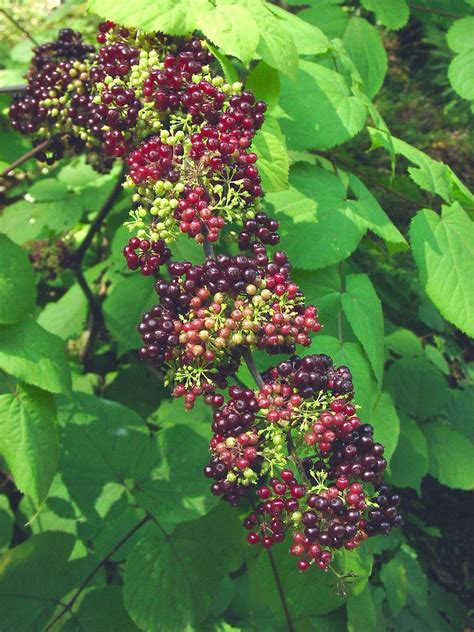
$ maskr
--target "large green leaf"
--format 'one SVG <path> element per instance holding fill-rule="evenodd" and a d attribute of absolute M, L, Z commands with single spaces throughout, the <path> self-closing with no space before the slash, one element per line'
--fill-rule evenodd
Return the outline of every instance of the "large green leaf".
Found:
<path fill-rule="evenodd" d="M 284 21 L 284 27 L 292 36 L 297 51 L 299 55 L 320 55 L 326 53 L 331 46 L 330 40 L 325 32 L 311 24 L 301 19 L 298 15 L 284 10 L 276 5 L 269 5 L 270 10 Z"/>
<path fill-rule="evenodd" d="M 387 69 L 387 55 L 381 40 L 379 31 L 366 20 L 358 17 L 352 17 L 344 34 L 343 43 L 346 50 L 349 54 L 363 81 L 368 97 L 373 98 L 382 86 Z"/>
<path fill-rule="evenodd" d="M 143 421 L 135 412 L 117 403 L 82 393 L 74 393 L 72 400 L 61 402 L 58 406 L 62 452 L 61 470 L 65 484 L 72 498 L 86 517 L 104 517 L 113 503 L 117 501 L 138 482 L 147 480 L 152 469 L 157 463 L 156 439 L 150 437 Z M 87 467 L 84 467 L 84 455 L 87 455 Z"/>
<path fill-rule="evenodd" d="M 406 0 L 361 0 L 363 6 L 367 10 L 375 12 L 376 18 L 383 24 L 391 29 L 398 29 L 402 27 L 407 23 L 409 16 L 409 7 Z"/>
<path fill-rule="evenodd" d="M 131 552 L 126 565 L 124 583 L 125 606 L 133 621 L 143 630 L 159 630 L 163 632 L 180 632 L 186 629 L 197 629 L 200 623 L 209 615 L 214 596 L 220 582 L 228 572 L 237 568 L 242 562 L 241 529 L 238 518 L 231 508 L 221 503 L 208 515 L 198 520 L 180 526 L 171 534 L 167 534 L 161 527 L 157 527 L 155 534 L 139 541 Z"/>
<path fill-rule="evenodd" d="M 159 31 L 172 35 L 184 35 L 190 33 L 197 28 L 196 17 L 202 11 L 207 11 L 210 3 L 206 0 L 161 0 L 159 4 L 151 3 L 147 0 L 138 0 L 133 6 L 122 3 L 118 3 L 113 0 L 89 0 L 88 5 L 89 10 L 96 13 L 106 19 L 112 20 L 125 26 L 137 27 L 146 31 Z"/>
<path fill-rule="evenodd" d="M 312 629 L 308 622 L 312 616 L 326 614 L 336 609 L 343 603 L 343 599 L 332 588 L 333 581 L 327 573 L 317 572 L 317 569 L 309 569 L 313 572 L 310 583 L 308 577 L 309 572 L 305 574 L 298 571 L 296 559 L 288 553 L 288 546 L 275 546 L 272 550 L 272 557 L 286 601 L 290 619 L 295 630 Z M 250 555 L 254 552 L 250 550 L 248 563 L 250 584 L 250 599 L 254 610 L 263 609 L 265 613 L 270 610 L 280 625 L 277 629 L 287 630 L 286 619 L 272 566 L 272 562 L 265 550 L 261 550 L 256 557 Z M 264 592 L 257 587 L 265 587 Z"/>
<path fill-rule="evenodd" d="M 279 72 L 261 60 L 249 73 L 245 85 L 246 89 L 252 92 L 257 100 L 262 100 L 266 103 L 269 111 L 274 108 L 278 101 L 280 90 L 280 81 Z M 268 115 L 265 121 L 268 122 Z"/>
<path fill-rule="evenodd" d="M 9 548 L 12 539 L 12 535 L 15 518 L 10 506 L 9 500 L 6 495 L 0 495 L 0 551 Z"/>
<path fill-rule="evenodd" d="M 315 5 L 303 10 L 298 14 L 302 19 L 315 26 L 329 38 L 342 38 L 350 19 L 349 13 L 344 10 L 337 2 L 317 2 Z"/>
<path fill-rule="evenodd" d="M 154 289 L 154 282 L 152 278 L 137 274 L 129 276 L 119 276 L 110 293 L 104 302 L 103 309 L 106 325 L 118 344 L 119 354 L 123 354 L 131 349 L 137 349 L 140 345 L 141 339 L 137 331 L 137 326 L 144 312 L 151 308 L 153 304 L 158 302 L 158 298 Z"/>
<path fill-rule="evenodd" d="M 444 317 L 470 336 L 474 336 L 474 225 L 457 202 L 450 207 L 443 206 L 441 216 L 430 210 L 425 209 L 417 213 L 410 226 L 410 235 L 415 259 L 419 270 L 421 283 L 427 294 Z"/>
<path fill-rule="evenodd" d="M 23 244 L 31 240 L 48 237 L 52 235 L 60 235 L 77 224 L 82 214 L 82 209 L 78 197 L 71 194 L 65 199 L 41 202 L 21 200 L 7 206 L 0 216 L 0 231 L 4 233 L 17 244 Z"/>
<path fill-rule="evenodd" d="M 138 632 L 138 629 L 134 624 L 126 612 L 123 601 L 122 587 L 118 585 L 109 585 L 102 588 L 98 588 L 87 593 L 73 617 L 68 620 L 65 626 L 61 628 L 63 632 L 79 632 L 83 631 L 92 632 L 104 632 L 107 630 L 114 630 L 117 632 Z"/>
<path fill-rule="evenodd" d="M 398 487 L 409 487 L 415 489 L 420 495 L 421 491 L 421 482 L 428 471 L 428 457 L 426 440 L 420 428 L 415 421 L 404 415 L 401 417 L 400 434 L 398 444 L 390 462 L 390 481 Z"/>
<path fill-rule="evenodd" d="M 405 239 L 382 208 L 375 197 L 358 177 L 353 174 L 349 174 L 348 179 L 348 195 L 347 206 L 354 214 L 354 220 L 359 224 L 362 229 L 369 230 L 388 243 L 393 245 L 396 250 L 400 250 L 409 249 Z"/>
<path fill-rule="evenodd" d="M 395 617 L 402 609 L 406 603 L 408 595 L 408 585 L 407 570 L 400 556 L 396 556 L 387 563 L 383 565 L 380 574 L 381 579 L 385 587 L 388 601 L 391 612 Z"/>
<path fill-rule="evenodd" d="M 0 367 L 6 372 L 27 383 L 55 393 L 69 393 L 71 384 L 71 378 L 63 341 L 55 335 L 49 333 L 33 320 L 27 320 L 17 324 L 5 326 L 0 326 Z"/>
<path fill-rule="evenodd" d="M 69 534 L 53 531 L 31 537 L 25 542 L 5 552 L 0 558 L 0 618 L 4 632 L 39 632 L 44 629 L 62 598 L 75 586 L 78 579 L 72 567 L 67 562 L 74 545 L 74 537 Z"/>
<path fill-rule="evenodd" d="M 170 531 L 178 524 L 196 519 L 210 511 L 217 504 L 218 499 L 210 493 L 210 480 L 203 476 L 202 471 L 207 460 L 208 440 L 196 432 L 191 427 L 183 425 L 174 425 L 158 433 L 158 444 L 157 467 L 151 472 L 149 480 L 139 483 L 135 486 L 134 495 L 138 503 L 155 516 L 166 531 Z"/>
<path fill-rule="evenodd" d="M 429 464 L 429 473 L 437 478 L 442 484 L 459 489 L 470 490 L 474 488 L 474 470 L 473 466 L 474 456 L 474 444 L 467 438 L 443 423 L 435 421 L 422 427 L 427 441 Z"/>
<path fill-rule="evenodd" d="M 336 175 L 326 170 L 314 167 L 306 163 L 299 163 L 290 170 L 290 190 L 267 195 L 266 199 L 275 209 L 276 216 L 280 222 L 282 240 L 293 264 L 297 268 L 309 270 L 327 267 L 348 257 L 356 248 L 365 231 L 360 226 L 346 202 L 346 192 L 342 183 Z"/>
<path fill-rule="evenodd" d="M 375 430 L 375 439 L 379 442 L 383 444 L 385 448 L 384 456 L 389 463 L 398 445 L 400 430 L 400 421 L 392 399 L 389 393 L 383 392 L 375 405 L 371 418 L 371 423 Z"/>
<path fill-rule="evenodd" d="M 319 320 L 323 326 L 323 333 L 326 335 L 337 336 L 339 332 L 339 324 L 350 329 L 345 320 L 337 317 L 342 308 L 341 303 L 341 298 L 343 291 L 341 277 L 337 266 L 334 266 L 315 271 L 307 271 L 293 270 L 292 277 L 304 294 L 308 304 L 313 304 L 317 307 Z"/>
<path fill-rule="evenodd" d="M 372 596 L 370 587 L 368 585 L 359 595 L 355 596 L 350 595 L 347 602 L 348 628 L 348 632 L 360 632 L 364 629 L 364 632 L 375 632 L 376 628 L 376 611 Z"/>
<path fill-rule="evenodd" d="M 341 297 L 343 310 L 354 332 L 368 357 L 375 375 L 380 384 L 382 380 L 384 360 L 384 327 L 381 303 L 367 274 L 353 274 L 345 276 L 345 290 Z"/>
<path fill-rule="evenodd" d="M 209 3 L 202 6 L 203 10 L 196 13 L 196 20 L 199 28 L 209 40 L 218 46 L 224 53 L 237 57 L 247 65 L 254 56 L 259 40 L 259 29 L 251 11 L 241 4 L 229 2 L 229 0 L 217 0 L 214 4 Z"/>
<path fill-rule="evenodd" d="M 24 250 L 18 246 L 5 235 L 0 233 L 0 323 L 9 324 L 17 322 L 33 312 L 35 305 L 36 296 L 35 277 L 33 269 Z"/>
<path fill-rule="evenodd" d="M 456 201 L 460 202 L 465 208 L 474 209 L 474 196 L 471 192 L 456 175 L 449 166 L 440 161 L 435 160 L 422 151 L 403 141 L 393 136 L 389 136 L 384 130 L 368 127 L 367 129 L 371 137 L 373 146 L 377 147 L 381 146 L 403 156 L 417 167 L 409 167 L 408 171 L 412 179 L 422 189 L 430 193 L 438 195 L 445 201 L 449 203 Z"/>
<path fill-rule="evenodd" d="M 336 366 L 343 365 L 347 365 L 350 369 L 352 373 L 355 393 L 355 400 L 362 408 L 360 415 L 366 421 L 372 422 L 374 416 L 373 409 L 378 400 L 380 393 L 379 389 L 372 372 L 368 360 L 361 347 L 358 343 L 350 342 L 345 342 L 333 337 L 322 335 L 317 335 L 313 340 L 310 349 L 310 353 L 326 353 L 332 357 Z"/>
<path fill-rule="evenodd" d="M 414 417 L 427 418 L 435 415 L 446 400 L 449 394 L 448 386 L 443 375 L 425 356 L 403 358 L 393 363 L 388 370 L 386 378 L 386 386 L 394 398 L 396 404 L 399 409 Z"/>
<path fill-rule="evenodd" d="M 444 412 L 450 425 L 459 432 L 466 435 L 472 441 L 474 441 L 474 419 L 472 412 L 474 409 L 474 387 L 471 385 L 462 390 L 458 389 L 452 390 L 450 399 L 448 401 Z"/>
<path fill-rule="evenodd" d="M 454 90 L 463 98 L 469 100 L 474 100 L 474 46 L 473 46 L 455 57 L 450 64 L 448 70 L 448 76 Z"/>
<path fill-rule="evenodd" d="M 56 408 L 53 397 L 48 393 L 27 385 L 19 385 L 13 395 L 0 395 L 0 454 L 5 460 L 18 488 L 30 497 L 38 505 L 45 499 L 59 462 L 59 444 L 56 420 Z"/>
<path fill-rule="evenodd" d="M 474 31 L 474 16 L 469 16 L 455 21 L 449 28 L 446 36 L 449 47 L 454 51 L 458 53 L 462 53 L 474 47 L 474 43 L 472 39 L 472 35 Z"/>
<path fill-rule="evenodd" d="M 257 52 L 263 60 L 270 66 L 278 70 L 285 75 L 289 77 L 294 78 L 296 74 L 298 63 L 298 55 L 294 40 L 286 21 L 275 16 L 268 3 L 261 0 L 239 0 L 252 14 L 257 23 L 260 34 L 260 40 L 258 45 Z"/>
<path fill-rule="evenodd" d="M 291 149 L 299 150 L 314 149 L 327 149 L 345 142 L 360 132 L 364 125 L 367 115 L 367 108 L 363 100 L 353 95 L 342 75 L 327 67 L 310 61 L 301 61 L 296 84 L 283 80 L 280 101 L 282 113 L 280 122 Z"/>
<path fill-rule="evenodd" d="M 267 117 L 266 121 L 255 137 L 253 143 L 253 149 L 259 158 L 258 162 L 258 166 L 262 181 L 262 186 L 267 193 L 276 192 L 288 189 L 289 161 L 285 143 L 285 139 L 276 120 L 272 118 Z"/>

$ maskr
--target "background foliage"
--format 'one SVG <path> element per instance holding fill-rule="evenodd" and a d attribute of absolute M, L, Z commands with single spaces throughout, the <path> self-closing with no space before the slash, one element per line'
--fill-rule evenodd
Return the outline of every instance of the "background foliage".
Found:
<path fill-rule="evenodd" d="M 473 569 L 470 560 L 469 492 L 474 486 L 472 409 L 474 401 L 472 343 L 474 332 L 474 197 L 465 184 L 472 176 L 468 130 L 474 91 L 473 0 L 353 0 L 313 0 L 270 3 L 259 0 L 135 0 L 134 4 L 107 0 L 89 0 L 89 7 L 74 2 L 6 4 L 0 15 L 2 62 L 0 85 L 21 83 L 34 44 L 11 19 L 29 28 L 32 17 L 36 41 L 48 41 L 64 24 L 83 31 L 93 40 L 98 16 L 140 28 L 181 34 L 198 29 L 215 45 L 227 78 L 244 77 L 250 89 L 270 104 L 271 115 L 256 139 L 268 207 L 282 224 L 282 243 L 294 264 L 296 281 L 319 310 L 324 332 L 315 337 L 311 351 L 331 353 L 337 363 L 350 365 L 365 419 L 373 424 L 390 460 L 389 481 L 400 489 L 406 526 L 401 532 L 378 538 L 343 559 L 343 566 L 359 575 L 345 597 L 335 594 L 332 576 L 319 572 L 299 575 L 287 554 L 276 555 L 276 567 L 247 547 L 236 513 L 212 497 L 201 471 L 206 459 L 210 411 L 200 405 L 188 414 L 162 390 L 160 377 L 136 360 L 136 322 L 154 300 L 150 281 L 126 272 L 121 250 L 127 233 L 120 227 L 129 209 L 128 195 L 115 187 L 119 172 L 98 176 L 80 158 L 43 171 L 33 161 L 2 183 L 0 223 L 0 550 L 0 627 L 7 632 L 42 630 L 286 630 L 281 595 L 283 591 L 295 630 L 457 630 L 466 624 L 472 597 Z M 1 95 L 0 168 L 21 155 L 29 147 L 7 124 L 8 95 Z M 109 216 L 85 252 L 80 245 L 105 207 Z M 178 256 L 199 262 L 199 249 L 187 241 L 177 243 Z"/>

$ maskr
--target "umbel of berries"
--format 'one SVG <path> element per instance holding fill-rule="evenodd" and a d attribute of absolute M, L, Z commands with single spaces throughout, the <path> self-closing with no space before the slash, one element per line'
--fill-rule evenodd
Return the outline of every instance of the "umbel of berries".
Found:
<path fill-rule="evenodd" d="M 133 208 L 126 225 L 132 234 L 122 250 L 128 267 L 152 278 L 158 302 L 144 314 L 138 328 L 144 342 L 138 355 L 164 372 L 175 397 L 183 397 L 185 409 L 191 409 L 199 396 L 213 409 L 208 462 L 203 473 L 210 481 L 211 493 L 249 512 L 243 522 L 249 544 L 266 548 L 285 546 L 302 572 L 312 567 L 327 570 L 338 550 L 352 551 L 368 538 L 402 525 L 398 497 L 382 482 L 386 464 L 383 446 L 376 440 L 373 427 L 362 420 L 356 403 L 351 372 L 347 366 L 338 366 L 325 354 L 294 355 L 310 345 L 312 335 L 320 330 L 316 306 L 309 305 L 291 275 L 291 264 L 283 249 L 274 250 L 280 240 L 278 221 L 264 213 L 262 185 L 253 140 L 264 122 L 266 106 L 239 82 L 227 83 L 206 42 L 195 35 L 176 37 L 126 28 L 109 21 L 99 25 L 97 52 L 70 29 L 62 30 L 55 41 L 36 48 L 25 93 L 14 98 L 10 111 L 12 126 L 46 148 L 37 158 L 51 164 L 66 154 L 83 153 L 93 166 L 104 171 L 114 159 L 122 159 L 129 169 L 124 186 L 132 191 Z M 175 241 L 186 237 L 203 246 L 207 256 L 201 265 L 178 259 Z M 260 374 L 249 358 L 252 349 L 286 357 Z M 248 374 L 237 374 L 244 357 L 255 380 L 255 388 L 240 383 Z M 223 245 L 231 243 L 234 255 L 225 255 Z M 214 256 L 212 244 L 219 242 L 219 254 Z"/>

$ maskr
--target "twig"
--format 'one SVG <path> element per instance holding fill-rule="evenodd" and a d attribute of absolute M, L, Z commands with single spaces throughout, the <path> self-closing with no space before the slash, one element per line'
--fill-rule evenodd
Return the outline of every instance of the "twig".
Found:
<path fill-rule="evenodd" d="M 242 347 L 242 352 L 241 350 L 242 357 L 248 368 L 254 380 L 259 388 L 261 388 L 264 386 L 264 382 L 255 364 L 254 359 L 248 347 Z"/>
<path fill-rule="evenodd" d="M 445 17 L 451 17 L 449 18 L 459 19 L 463 17 L 463 16 L 440 10 L 422 6 L 413 4 L 408 2 L 408 6 L 413 10 L 429 13 Z"/>
<path fill-rule="evenodd" d="M 26 84 L 16 84 L 18 85 L 4 86 L 0 86 L 0 94 L 18 93 L 23 92 L 26 90 L 27 86 Z"/>
<path fill-rule="evenodd" d="M 148 513 L 144 518 L 137 523 L 109 552 L 96 566 L 82 582 L 70 600 L 65 604 L 64 608 L 48 625 L 45 629 L 45 632 L 47 632 L 63 617 L 66 612 L 70 612 L 72 607 L 82 592 L 104 565 L 114 554 L 120 548 L 143 526 L 152 519 Z"/>
<path fill-rule="evenodd" d="M 208 238 L 207 233 L 204 233 L 204 241 L 203 243 L 204 251 L 206 258 L 210 258 L 215 259 L 215 254 L 213 246 L 211 242 L 209 242 Z"/>
<path fill-rule="evenodd" d="M 123 180 L 125 173 L 125 168 L 123 168 L 113 189 L 91 225 L 84 239 L 76 252 L 75 259 L 78 265 L 81 263 L 86 252 L 95 235 L 99 230 L 104 220 L 113 207 L 121 193 Z"/>
<path fill-rule="evenodd" d="M 26 30 L 19 22 L 4 9 L 0 7 L 0 12 L 19 30 L 36 46 L 39 45 L 38 41 Z"/>
<path fill-rule="evenodd" d="M 4 177 L 8 175 L 12 171 L 19 166 L 23 164 L 30 159 L 42 151 L 47 148 L 51 141 L 49 138 L 38 145 L 34 147 L 12 163 L 7 167 L 0 173 L 0 177 Z"/>
<path fill-rule="evenodd" d="M 284 612 L 287 623 L 287 627 L 289 632 L 294 632 L 295 630 L 291 617 L 285 594 L 283 588 L 273 555 L 272 551 L 268 548 L 267 551 L 275 581 Z"/>
<path fill-rule="evenodd" d="M 309 486 L 312 486 L 308 478 L 296 451 L 296 448 L 294 444 L 293 439 L 291 435 L 291 431 L 286 434 L 286 440 L 288 452 L 292 460 L 297 468 L 300 475 L 304 483 L 305 483 Z"/>
<path fill-rule="evenodd" d="M 113 207 L 121 192 L 125 169 L 122 170 L 113 189 L 103 205 L 94 221 L 91 225 L 84 239 L 75 254 L 75 261 L 72 269 L 89 305 L 90 317 L 89 316 L 88 330 L 89 334 L 85 344 L 80 354 L 81 361 L 84 363 L 89 355 L 104 320 L 100 303 L 88 284 L 81 267 L 82 262 L 87 250 L 95 235 L 100 229 L 105 218 Z"/>

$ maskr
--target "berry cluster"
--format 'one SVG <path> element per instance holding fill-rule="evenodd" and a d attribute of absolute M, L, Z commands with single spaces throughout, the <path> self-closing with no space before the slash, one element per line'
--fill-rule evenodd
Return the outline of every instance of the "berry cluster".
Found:
<path fill-rule="evenodd" d="M 160 309 L 145 315 L 139 327 L 144 344 L 140 352 L 141 357 L 152 359 L 159 367 L 164 361 L 168 370 L 168 379 L 176 385 L 175 395 L 193 394 L 195 388 L 202 388 L 204 393 L 209 393 L 216 384 L 214 373 L 222 366 L 230 367 L 235 365 L 234 359 L 243 345 L 273 353 L 293 353 L 296 343 L 307 347 L 310 343 L 310 334 L 320 329 L 315 306 L 305 306 L 303 296 L 290 277 L 287 257 L 281 252 L 275 252 L 272 259 L 259 248 L 257 256 L 237 255 L 233 257 L 222 254 L 215 259 L 207 259 L 203 265 L 193 266 L 185 261 L 169 264 L 170 282 L 162 279 L 157 282 L 156 290 L 160 298 Z"/>
<path fill-rule="evenodd" d="M 14 98 L 10 111 L 13 127 L 30 136 L 34 144 L 50 140 L 42 159 L 51 163 L 69 150 L 86 153 L 90 163 L 106 165 L 114 158 L 122 158 L 129 168 L 125 186 L 133 190 L 129 229 L 137 232 L 122 250 L 129 269 L 156 276 L 155 287 L 159 302 L 142 316 L 138 329 L 144 343 L 138 355 L 163 371 L 175 397 L 183 397 L 185 409 L 191 409 L 199 395 L 213 408 L 210 460 L 203 473 L 212 480 L 211 492 L 235 505 L 244 498 L 255 505 L 244 521 L 249 543 L 269 548 L 286 541 L 302 572 L 313 566 L 326 570 L 338 549 L 355 550 L 365 539 L 403 524 L 398 512 L 399 498 L 382 483 L 386 464 L 383 445 L 374 441 L 372 426 L 363 423 L 357 413 L 351 371 L 324 354 L 295 355 L 297 345 L 310 346 L 312 334 L 320 331 L 316 307 L 309 305 L 291 277 L 291 265 L 285 252 L 269 250 L 279 243 L 279 223 L 261 210 L 262 187 L 252 140 L 263 124 L 266 107 L 239 83 L 228 84 L 214 69 L 214 57 L 199 37 L 176 37 L 145 33 L 107 22 L 99 26 L 97 54 L 74 32 L 64 29 L 56 42 L 37 47 L 24 96 Z M 171 260 L 170 243 L 183 234 L 204 245 L 208 258 L 200 265 Z M 261 374 L 251 364 L 247 355 L 251 349 L 290 356 Z M 226 236 L 235 239 L 241 255 L 214 254 L 212 248 L 227 224 L 240 224 Z M 258 384 L 255 390 L 231 384 L 244 357 Z M 228 398 L 218 391 L 228 387 Z"/>

